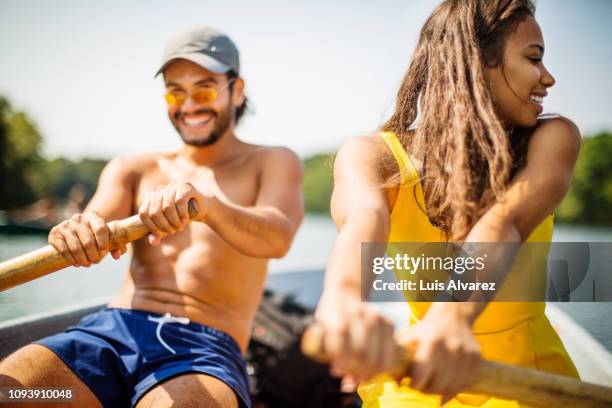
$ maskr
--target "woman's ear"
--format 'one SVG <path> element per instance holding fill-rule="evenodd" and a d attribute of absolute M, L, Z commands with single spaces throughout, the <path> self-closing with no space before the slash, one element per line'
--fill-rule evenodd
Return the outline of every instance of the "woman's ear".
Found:
<path fill-rule="evenodd" d="M 234 82 L 233 84 L 232 103 L 235 107 L 239 107 L 240 106 L 244 103 L 245 99 L 244 92 L 244 81 L 241 77 L 237 77 Z"/>

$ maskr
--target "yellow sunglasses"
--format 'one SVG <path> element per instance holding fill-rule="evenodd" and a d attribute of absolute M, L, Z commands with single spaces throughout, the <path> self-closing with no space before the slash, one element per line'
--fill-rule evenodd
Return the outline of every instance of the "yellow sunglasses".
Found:
<path fill-rule="evenodd" d="M 224 86 L 218 89 L 210 87 L 201 87 L 188 94 L 195 103 L 210 103 L 217 99 L 220 91 L 230 86 L 235 80 L 235 78 L 226 83 Z M 164 97 L 168 105 L 175 106 L 181 106 L 185 101 L 187 99 L 188 93 L 183 91 L 171 90 L 166 93 Z"/>

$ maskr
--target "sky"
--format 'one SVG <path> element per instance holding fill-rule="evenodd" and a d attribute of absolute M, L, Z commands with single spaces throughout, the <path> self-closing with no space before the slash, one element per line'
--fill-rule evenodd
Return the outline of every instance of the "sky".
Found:
<path fill-rule="evenodd" d="M 158 151 L 179 148 L 182 142 L 166 116 L 162 80 L 152 78 L 159 66 L 166 42 L 174 33 L 196 25 L 209 25 L 225 32 L 236 42 L 241 53 L 241 67 L 252 109 L 236 132 L 245 141 L 261 144 L 288 146 L 302 156 L 324 151 L 334 151 L 349 137 L 371 133 L 378 128 L 393 110 L 395 96 L 416 44 L 420 28 L 438 2 L 429 0 L 293 1 L 258 0 L 208 1 L 117 0 L 95 1 L 69 0 L 3 0 L 0 5 L 0 94 L 7 96 L 14 107 L 27 112 L 37 125 L 46 140 L 43 151 L 47 156 L 110 158 L 119 154 Z M 546 49 L 544 62 L 557 81 L 544 102 L 545 111 L 563 114 L 575 122 L 584 135 L 612 128 L 612 0 L 538 0 L 536 15 L 544 34 Z"/>

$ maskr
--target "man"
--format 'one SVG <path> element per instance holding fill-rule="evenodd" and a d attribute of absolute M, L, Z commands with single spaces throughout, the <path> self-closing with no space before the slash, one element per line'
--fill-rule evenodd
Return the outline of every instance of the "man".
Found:
<path fill-rule="evenodd" d="M 124 218 L 138 212 L 142 220 L 154 233 L 133 244 L 133 258 L 120 291 L 105 309 L 84 318 L 77 327 L 22 348 L 0 364 L 0 386 L 72 388 L 75 399 L 66 406 L 202 406 L 213 407 L 250 406 L 243 354 L 248 344 L 250 329 L 263 289 L 268 259 L 284 256 L 303 217 L 301 161 L 293 152 L 285 148 L 257 146 L 240 141 L 233 131 L 245 108 L 244 82 L 240 75 L 239 54 L 232 40 L 225 35 L 209 28 L 198 27 L 178 35 L 168 43 L 159 73 L 164 75 L 169 118 L 184 142 L 179 151 L 117 158 L 109 163 L 101 175 L 97 191 L 85 211 L 54 227 L 48 241 L 75 266 L 89 266 L 100 261 L 109 251 L 109 229 L 106 221 Z M 188 201 L 195 199 L 199 213 L 189 226 Z M 111 252 L 115 260 L 125 252 L 125 247 Z"/>

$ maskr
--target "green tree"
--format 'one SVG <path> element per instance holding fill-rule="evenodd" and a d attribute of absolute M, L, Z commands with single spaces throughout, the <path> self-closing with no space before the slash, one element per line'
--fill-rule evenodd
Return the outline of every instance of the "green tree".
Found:
<path fill-rule="evenodd" d="M 95 192 L 99 176 L 107 161 L 103 159 L 98 159 L 84 158 L 77 162 L 72 161 L 64 158 L 57 158 L 46 162 L 45 167 L 49 192 L 55 197 L 63 200 L 67 198 L 69 192 L 73 185 L 80 184 L 84 187 L 88 196 Z"/>
<path fill-rule="evenodd" d="M 591 137 L 585 137 L 582 142 L 581 151 L 576 165 L 570 190 L 557 211 L 557 217 L 563 222 L 612 226 L 612 133 L 604 132 Z"/>
<path fill-rule="evenodd" d="M 0 209 L 11 209 L 31 203 L 36 200 L 46 187 L 44 178 L 41 171 L 42 159 L 40 152 L 42 137 L 33 121 L 23 112 L 13 110 L 6 98 L 0 96 Z"/>
<path fill-rule="evenodd" d="M 329 207 L 333 186 L 333 170 L 332 168 L 333 154 L 318 154 L 304 159 L 304 180 L 303 184 L 305 205 L 305 211 L 313 213 L 322 213 L 329 214 Z"/>

